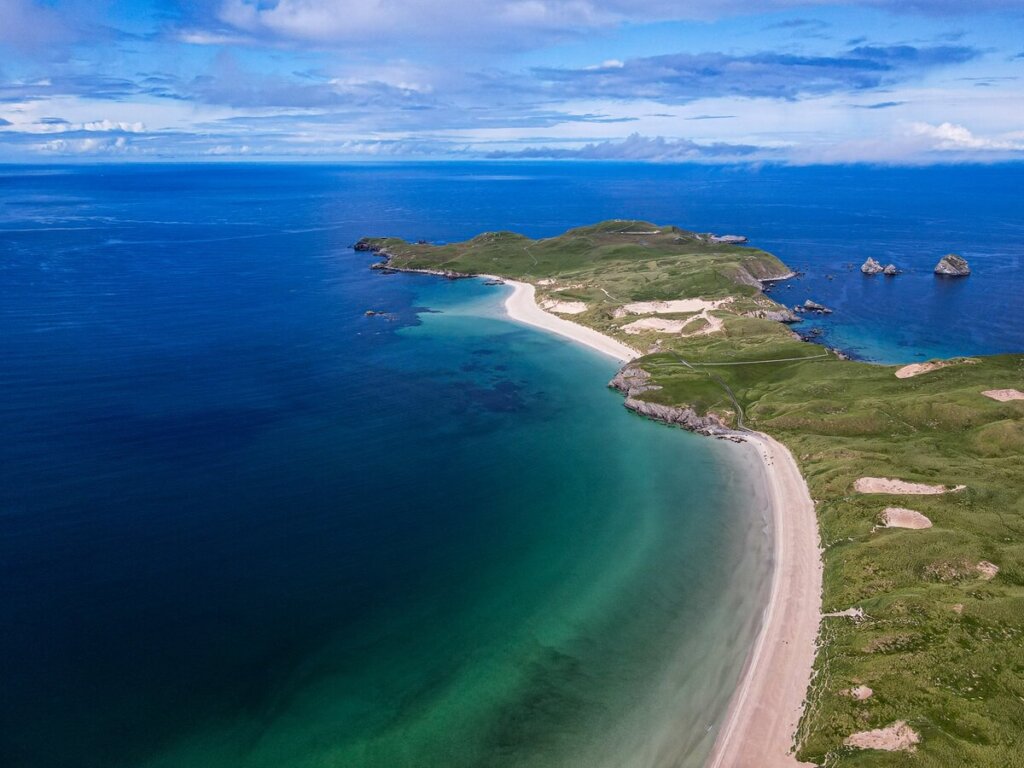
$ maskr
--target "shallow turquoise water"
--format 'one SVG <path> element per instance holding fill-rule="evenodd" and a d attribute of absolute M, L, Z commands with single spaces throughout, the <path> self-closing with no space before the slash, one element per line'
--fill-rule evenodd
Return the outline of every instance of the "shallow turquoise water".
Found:
<path fill-rule="evenodd" d="M 477 368 L 479 344 L 493 351 L 487 364 L 526 389 L 529 405 L 513 420 L 483 412 L 464 415 L 476 428 L 452 427 L 430 448 L 434 479 L 415 501 L 423 515 L 446 504 L 474 517 L 471 541 L 440 541 L 427 557 L 433 583 L 410 583 L 404 596 L 365 624 L 330 635 L 276 690 L 273 719 L 233 718 L 191 735 L 152 761 L 151 765 L 320 765 L 564 765 L 701 765 L 755 630 L 759 603 L 767 592 L 767 539 L 759 479 L 744 477 L 734 448 L 637 419 L 621 408 L 620 398 L 603 387 L 616 365 L 588 351 L 501 319 L 494 288 L 402 277 L 416 283 L 418 302 L 440 312 L 401 332 L 401 344 L 417 345 L 423 370 L 406 369 L 407 376 L 427 375 L 440 358 L 458 369 Z M 403 485 L 404 466 L 388 461 L 396 483 Z"/>
<path fill-rule="evenodd" d="M 760 486 L 736 448 L 632 417 L 606 385 L 617 365 L 595 353 L 503 319 L 501 288 L 408 275 L 380 276 L 348 248 L 358 234 L 300 171 L 287 173 L 271 193 L 227 175 L 158 177 L 190 200 L 186 208 L 140 170 L 132 179 L 98 173 L 62 195 L 30 193 L 31 178 L 2 199 L 19 217 L 3 240 L 0 422 L 11 439 L 0 447 L 3 696 L 0 700 L 0 753 L 6 766 L 40 766 L 622 766 L 700 765 L 742 665 L 767 590 L 768 542 Z"/>

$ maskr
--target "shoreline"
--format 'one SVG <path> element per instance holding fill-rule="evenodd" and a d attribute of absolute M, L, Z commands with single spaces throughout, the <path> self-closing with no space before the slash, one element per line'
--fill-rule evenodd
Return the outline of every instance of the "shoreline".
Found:
<path fill-rule="evenodd" d="M 739 768 L 746 765 L 762 768 L 792 768 L 809 764 L 799 762 L 791 751 L 812 677 L 820 619 L 823 572 L 816 514 L 807 485 L 789 449 L 766 434 L 744 430 L 741 434 L 761 460 L 772 509 L 773 568 L 770 597 L 763 614 L 762 624 L 730 702 L 706 766 L 710 768 Z M 509 318 L 567 338 L 625 363 L 640 356 L 640 352 L 599 332 L 551 314 L 537 306 L 534 285 L 502 278 L 514 291 L 503 303 Z"/>
<path fill-rule="evenodd" d="M 536 290 L 534 285 L 505 278 L 496 278 L 513 287 L 513 293 L 507 297 L 504 304 L 507 315 L 512 319 L 570 339 L 624 363 L 632 359 L 642 356 L 641 352 L 597 331 L 560 317 L 543 309 L 536 303 L 535 296 Z"/>

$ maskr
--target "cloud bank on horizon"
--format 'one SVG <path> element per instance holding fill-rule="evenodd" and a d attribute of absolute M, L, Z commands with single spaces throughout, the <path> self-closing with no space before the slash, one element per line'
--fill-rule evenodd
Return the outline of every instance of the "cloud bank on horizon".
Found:
<path fill-rule="evenodd" d="M 880 163 L 999 162 L 1024 158 L 1024 0 L 649 0 L 291 0 L 0 0 L 0 161 L 263 159 L 559 159 L 729 163 Z"/>

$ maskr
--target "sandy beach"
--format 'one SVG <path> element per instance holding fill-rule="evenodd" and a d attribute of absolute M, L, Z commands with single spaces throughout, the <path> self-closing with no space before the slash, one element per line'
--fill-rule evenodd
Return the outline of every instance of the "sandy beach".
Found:
<path fill-rule="evenodd" d="M 504 279 L 505 283 L 513 287 L 513 293 L 505 300 L 505 308 L 508 315 L 512 319 L 568 338 L 624 362 L 642 355 L 639 351 L 594 330 L 557 316 L 540 308 L 535 299 L 535 287 L 531 284 Z"/>
<path fill-rule="evenodd" d="M 708 768 L 780 768 L 804 765 L 790 752 L 812 674 L 820 616 L 822 569 L 816 515 L 808 488 L 789 449 L 763 433 L 750 433 L 747 440 L 763 459 L 773 512 L 774 564 L 772 588 L 763 625 L 708 762 Z"/>
<path fill-rule="evenodd" d="M 793 740 L 812 675 L 820 616 L 822 576 L 819 536 L 814 506 L 806 484 L 789 449 L 762 433 L 746 433 L 748 450 L 756 450 L 764 466 L 772 512 L 774 566 L 771 591 L 762 626 L 724 720 L 708 763 L 708 768 L 789 768 L 803 765 L 792 754 Z M 536 304 L 534 285 L 504 280 L 515 289 L 505 303 L 506 312 L 513 319 L 571 339 L 624 362 L 639 356 L 640 352 L 598 332 L 546 312 Z"/>

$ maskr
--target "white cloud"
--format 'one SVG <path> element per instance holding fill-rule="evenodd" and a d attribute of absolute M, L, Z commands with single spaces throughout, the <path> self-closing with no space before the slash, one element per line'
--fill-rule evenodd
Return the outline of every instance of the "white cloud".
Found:
<path fill-rule="evenodd" d="M 71 155 L 109 154 L 121 154 L 130 149 L 130 144 L 124 136 L 115 138 L 58 139 L 56 139 L 37 145 L 38 150 L 48 153 Z"/>
<path fill-rule="evenodd" d="M 836 5 L 856 5 L 898 12 L 951 15 L 989 10 L 1020 11 L 1019 3 L 1012 0 L 974 0 L 966 10 L 960 0 L 803 0 L 449 0 L 442 6 L 434 0 L 222 0 L 216 15 L 221 23 L 255 36 L 323 42 L 357 41 L 386 46 L 397 34 L 408 38 L 446 40 L 465 46 L 478 45 L 497 34 L 515 45 L 537 44 L 527 36 L 547 33 L 575 35 L 588 29 L 603 28 L 626 23 L 646 23 L 669 20 L 708 20 L 730 16 Z M 189 42 L 230 41 L 230 34 L 189 32 Z"/>
<path fill-rule="evenodd" d="M 1002 150 L 1019 151 L 1024 151 L 1024 141 L 1007 136 L 1001 137 L 986 137 L 976 136 L 966 127 L 948 122 L 937 125 L 933 125 L 926 123 L 913 123 L 910 128 L 913 135 L 933 140 L 932 148 L 940 151 L 959 150 L 971 150 L 994 151 Z"/>

